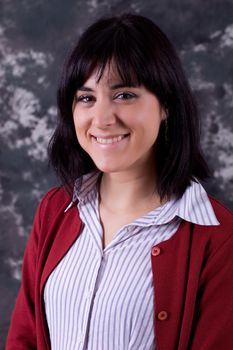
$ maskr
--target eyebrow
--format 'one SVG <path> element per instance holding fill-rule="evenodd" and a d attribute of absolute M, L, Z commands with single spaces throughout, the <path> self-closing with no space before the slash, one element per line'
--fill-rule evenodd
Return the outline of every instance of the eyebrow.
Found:
<path fill-rule="evenodd" d="M 110 86 L 111 91 L 112 90 L 115 90 L 121 88 L 129 88 L 136 87 L 136 84 L 128 85 L 124 83 L 116 83 L 118 84 L 114 84 Z M 85 86 L 82 86 L 77 89 L 79 91 L 89 92 L 93 92 L 94 90 L 89 87 Z"/>

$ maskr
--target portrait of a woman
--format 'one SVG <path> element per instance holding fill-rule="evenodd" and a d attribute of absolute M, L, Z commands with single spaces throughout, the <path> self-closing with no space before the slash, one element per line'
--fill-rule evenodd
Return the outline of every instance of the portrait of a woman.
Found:
<path fill-rule="evenodd" d="M 62 185 L 49 191 L 42 200 L 38 208 L 24 258 L 21 287 L 14 310 L 7 340 L 7 350 L 35 349 L 74 350 L 233 350 L 233 217 L 231 212 L 207 193 L 201 183 L 209 178 L 209 169 L 200 147 L 200 125 L 196 103 L 178 56 L 172 44 L 159 27 L 148 18 L 133 14 L 124 14 L 116 17 L 102 18 L 86 29 L 66 61 L 58 90 L 58 122 L 49 146 L 50 161 Z"/>

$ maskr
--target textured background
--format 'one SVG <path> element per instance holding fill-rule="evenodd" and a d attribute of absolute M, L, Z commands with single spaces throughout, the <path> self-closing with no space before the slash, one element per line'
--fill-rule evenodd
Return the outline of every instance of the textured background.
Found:
<path fill-rule="evenodd" d="M 57 183 L 47 165 L 46 147 L 55 125 L 56 113 L 55 99 L 57 82 L 65 56 L 70 48 L 76 41 L 83 29 L 94 20 L 103 15 L 119 14 L 130 10 L 150 17 L 165 31 L 178 50 L 198 101 L 202 120 L 202 141 L 205 154 L 214 174 L 214 178 L 205 185 L 206 189 L 230 208 L 233 209 L 233 122 L 232 118 L 233 110 L 233 0 L 213 0 L 209 1 L 193 0 L 134 1 L 106 0 L 69 1 L 53 0 L 0 0 L 0 229 L 0 349 L 4 349 L 4 344 L 11 313 L 19 286 L 23 254 L 35 211 L 39 201 L 46 190 Z"/>

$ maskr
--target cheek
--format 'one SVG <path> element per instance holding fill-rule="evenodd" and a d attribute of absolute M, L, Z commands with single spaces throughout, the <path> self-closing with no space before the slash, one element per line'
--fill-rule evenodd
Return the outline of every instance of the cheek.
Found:
<path fill-rule="evenodd" d="M 147 139 L 148 143 L 155 143 L 157 139 L 161 125 L 161 122 L 159 118 L 153 118 L 155 119 L 148 120 L 147 125 L 148 126 L 144 129 L 145 135 L 144 134 L 146 141 Z"/>
<path fill-rule="evenodd" d="M 88 152 L 89 144 L 89 142 L 90 140 L 88 136 L 89 124 L 88 118 L 85 118 L 81 115 L 74 114 L 73 118 L 76 136 L 78 141 L 80 145 L 84 150 Z"/>
<path fill-rule="evenodd" d="M 87 123 L 85 118 L 81 118 L 83 117 L 80 115 L 74 114 L 73 118 L 74 122 L 75 130 L 76 130 L 76 134 L 80 134 L 87 126 Z"/>
<path fill-rule="evenodd" d="M 80 121 L 75 115 L 73 118 L 75 131 L 77 139 L 80 145 L 83 147 L 82 135 L 83 133 L 82 131 L 83 127 L 81 122 L 80 124 Z"/>

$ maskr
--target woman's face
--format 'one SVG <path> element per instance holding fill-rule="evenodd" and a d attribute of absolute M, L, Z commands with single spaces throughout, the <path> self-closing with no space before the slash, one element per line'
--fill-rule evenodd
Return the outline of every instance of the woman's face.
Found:
<path fill-rule="evenodd" d="M 154 147 L 157 137 L 162 119 L 165 119 L 165 113 L 155 95 L 150 92 L 143 86 L 135 86 L 131 87 L 123 86 L 122 82 L 119 76 L 112 67 L 106 68 L 100 80 L 97 82 L 98 77 L 95 71 L 80 89 L 76 93 L 73 105 L 73 115 L 75 128 L 78 141 L 83 149 L 87 152 L 94 162 L 98 169 L 106 173 L 128 171 L 143 169 L 146 171 L 154 160 Z"/>

